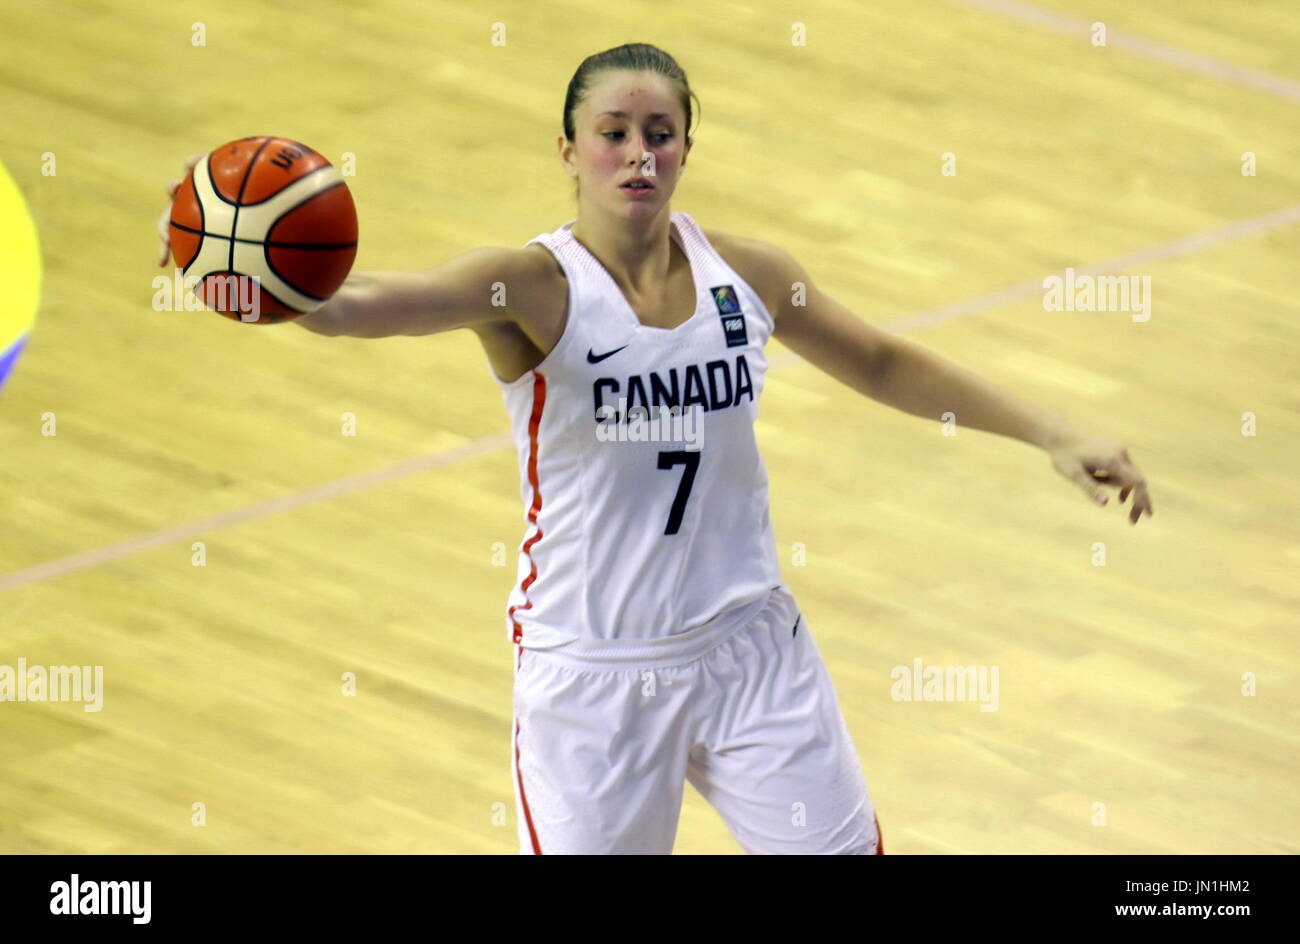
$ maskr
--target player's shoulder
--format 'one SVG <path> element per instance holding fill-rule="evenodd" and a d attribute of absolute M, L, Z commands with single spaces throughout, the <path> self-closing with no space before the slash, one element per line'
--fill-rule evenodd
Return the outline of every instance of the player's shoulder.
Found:
<path fill-rule="evenodd" d="M 543 246 L 535 243 L 522 247 L 490 246 L 471 251 L 466 258 L 472 258 L 472 270 L 478 285 L 499 283 L 505 289 L 509 308 L 518 312 L 520 305 L 534 304 L 549 308 L 563 304 L 567 291 L 565 272 L 554 256 Z"/>
<path fill-rule="evenodd" d="M 701 227 L 701 231 L 716 250 L 731 262 L 730 256 L 734 256 L 746 264 L 762 266 L 775 264 L 784 265 L 794 261 L 787 251 L 773 243 L 758 239 Z"/>
<path fill-rule="evenodd" d="M 804 277 L 802 267 L 786 249 L 767 241 L 700 227 L 703 234 L 720 256 L 771 306 L 770 300 L 788 297 L 791 283 Z"/>
<path fill-rule="evenodd" d="M 533 243 L 515 250 L 514 264 L 519 274 L 514 283 L 520 291 L 514 292 L 517 312 L 524 315 L 549 317 L 552 312 L 566 310 L 569 289 L 567 276 L 563 267 L 555 256 L 545 247 L 538 243 Z M 520 293 L 524 296 L 520 307 Z M 529 313 L 528 305 L 535 306 Z"/>
<path fill-rule="evenodd" d="M 465 255 L 473 257 L 476 264 L 485 269 L 495 269 L 515 283 L 541 283 L 558 277 L 562 279 L 564 275 L 563 269 L 553 255 L 542 245 L 535 243 L 522 247 L 492 246 L 481 247 Z"/>

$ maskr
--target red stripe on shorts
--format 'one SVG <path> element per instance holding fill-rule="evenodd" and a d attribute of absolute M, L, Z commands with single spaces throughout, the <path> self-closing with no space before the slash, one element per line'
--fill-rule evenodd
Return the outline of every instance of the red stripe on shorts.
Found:
<path fill-rule="evenodd" d="M 527 802 L 522 780 L 522 771 L 520 765 L 520 754 L 518 742 L 519 726 L 516 718 L 515 737 L 515 764 L 521 804 L 523 808 L 526 824 L 527 824 L 534 853 L 538 855 L 542 854 L 538 838 L 532 821 L 530 809 Z M 519 645 L 518 650 L 517 668 L 521 666 L 523 647 Z"/>

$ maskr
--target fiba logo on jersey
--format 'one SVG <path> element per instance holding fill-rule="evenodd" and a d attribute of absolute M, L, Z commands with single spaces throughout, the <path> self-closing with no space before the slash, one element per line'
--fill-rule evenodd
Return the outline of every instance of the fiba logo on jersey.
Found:
<path fill-rule="evenodd" d="M 733 285 L 723 285 L 710 288 L 720 314 L 725 315 L 739 313 L 740 309 L 739 301 Z"/>
<path fill-rule="evenodd" d="M 714 286 L 710 290 L 720 316 L 727 347 L 744 346 L 748 344 L 748 340 L 744 317 L 741 311 L 739 299 L 733 285 Z"/>
<path fill-rule="evenodd" d="M 596 439 L 602 442 L 661 442 L 680 443 L 688 450 L 695 451 L 701 449 L 704 427 L 704 409 L 697 404 L 684 407 L 677 405 L 667 406 L 660 404 L 651 409 L 644 406 L 628 407 L 626 397 L 619 397 L 616 408 L 607 404 L 597 408 Z"/>

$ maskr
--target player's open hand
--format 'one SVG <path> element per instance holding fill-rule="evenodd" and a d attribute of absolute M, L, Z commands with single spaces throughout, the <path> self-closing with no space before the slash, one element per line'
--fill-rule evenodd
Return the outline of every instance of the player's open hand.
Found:
<path fill-rule="evenodd" d="M 1149 516 L 1154 513 L 1144 476 L 1130 458 L 1127 449 L 1121 445 L 1105 439 L 1084 435 L 1076 435 L 1067 438 L 1049 451 L 1053 467 L 1064 476 L 1081 487 L 1091 500 L 1102 506 L 1108 503 L 1108 497 L 1100 485 L 1107 485 L 1120 489 L 1119 500 L 1121 504 L 1132 494 L 1133 500 L 1129 514 L 1132 523 L 1136 524 L 1144 511 Z"/>
<path fill-rule="evenodd" d="M 158 263 L 159 267 L 165 267 L 170 253 L 170 233 L 169 226 L 171 210 L 171 202 L 163 211 L 158 220 L 157 228 L 160 244 Z M 187 158 L 184 163 L 184 172 L 186 176 L 204 155 L 200 153 Z M 169 198 L 173 199 L 184 179 L 184 174 L 181 179 L 168 183 L 166 188 Z"/>

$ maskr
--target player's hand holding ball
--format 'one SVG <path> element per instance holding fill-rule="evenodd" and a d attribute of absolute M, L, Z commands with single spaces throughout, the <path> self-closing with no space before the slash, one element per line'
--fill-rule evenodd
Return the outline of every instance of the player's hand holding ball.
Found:
<path fill-rule="evenodd" d="M 234 320 L 260 324 L 291 320 L 321 307 L 343 284 L 356 257 L 357 217 L 351 195 L 338 170 L 319 153 L 299 143 L 276 137 L 251 137 L 231 142 L 207 154 L 193 155 L 185 161 L 186 177 L 167 186 L 173 204 L 159 217 L 160 266 L 165 266 L 169 252 L 188 280 L 198 279 L 193 291 L 209 307 Z"/>

